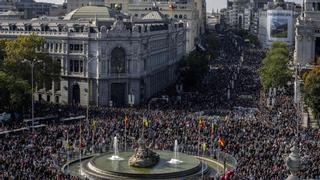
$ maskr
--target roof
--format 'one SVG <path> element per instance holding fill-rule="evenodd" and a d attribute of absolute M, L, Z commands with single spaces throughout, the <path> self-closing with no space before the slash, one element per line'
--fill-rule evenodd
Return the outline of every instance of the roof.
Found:
<path fill-rule="evenodd" d="M 64 18 L 64 20 L 70 20 L 89 19 L 93 19 L 97 18 L 98 19 L 115 18 L 115 17 L 117 13 L 115 10 L 109 7 L 105 6 L 86 6 L 79 8 L 67 14 Z"/>
<path fill-rule="evenodd" d="M 147 20 L 164 20 L 166 18 L 165 15 L 164 16 L 161 12 L 157 11 L 153 11 L 145 15 L 142 19 Z"/>

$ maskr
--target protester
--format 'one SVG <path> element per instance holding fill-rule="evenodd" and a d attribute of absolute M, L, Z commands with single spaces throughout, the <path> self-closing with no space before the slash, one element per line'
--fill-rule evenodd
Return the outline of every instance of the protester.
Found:
<path fill-rule="evenodd" d="M 284 179 L 290 174 L 286 168 L 284 159 L 289 153 L 293 143 L 298 143 L 303 166 L 299 174 L 300 178 L 310 179 L 308 178 L 320 179 L 320 131 L 316 129 L 302 128 L 298 120 L 290 93 L 280 91 L 276 97 L 276 105 L 271 109 L 266 108 L 266 98 L 261 91 L 257 71 L 264 56 L 265 52 L 248 48 L 239 41 L 237 47 L 230 37 L 226 36 L 221 43 L 221 56 L 209 64 L 213 67 L 203 80 L 198 92 L 193 92 L 178 94 L 168 88 L 164 93 L 172 97 L 169 102 L 156 102 L 151 105 L 152 110 L 148 111 L 146 105 L 133 108 L 90 107 L 89 122 L 84 120 L 73 122 L 46 122 L 47 127 L 41 130 L 31 131 L 25 131 L 0 137 L 0 179 L 78 179 L 61 172 L 61 167 L 69 160 L 79 157 L 80 153 L 79 147 L 83 148 L 81 154 L 99 153 L 111 151 L 114 136 L 118 137 L 120 150 L 136 148 L 137 140 L 144 132 L 148 139 L 147 144 L 155 139 L 155 149 L 164 150 L 173 150 L 174 143 L 177 139 L 181 152 L 195 155 L 202 151 L 201 144 L 206 142 L 208 149 L 204 154 L 214 157 L 219 150 L 218 141 L 225 141 L 225 146 L 223 151 L 235 157 L 237 161 L 237 168 L 229 173 L 232 179 Z M 36 116 L 58 115 L 59 117 L 72 117 L 86 114 L 86 108 L 74 106 L 48 105 L 36 105 Z M 215 115 L 226 116 L 226 118 L 199 121 L 199 111 L 203 111 L 206 116 Z M 15 125 L 0 125 L 1 130 L 8 130 L 23 126 L 23 122 Z M 148 124 L 142 121 L 147 118 Z M 230 92 L 230 98 L 228 98 L 228 88 Z M 126 116 L 129 121 L 124 121 Z M 181 96 L 181 100 L 175 97 Z M 80 139 L 83 144 L 80 146 Z M 243 60 L 239 55 L 243 56 Z"/>

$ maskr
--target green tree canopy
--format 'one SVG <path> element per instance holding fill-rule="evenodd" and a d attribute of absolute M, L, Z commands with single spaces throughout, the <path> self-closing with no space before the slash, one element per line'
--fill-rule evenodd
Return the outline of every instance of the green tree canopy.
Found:
<path fill-rule="evenodd" d="M 14 40 L 10 40 L 5 42 L 5 58 L 3 63 L 2 70 L 9 74 L 21 79 L 31 81 L 30 76 L 31 78 L 31 71 L 30 64 L 23 61 L 25 60 L 32 61 L 36 61 L 41 60 L 41 63 L 37 63 L 35 67 L 34 74 L 34 78 L 37 83 L 43 85 L 41 84 L 51 85 L 52 80 L 54 80 L 58 78 L 60 74 L 60 64 L 56 62 L 48 55 L 47 50 L 42 47 L 44 47 L 45 39 L 34 34 L 28 36 L 20 36 Z"/>
<path fill-rule="evenodd" d="M 320 113 L 320 67 L 319 67 L 305 73 L 303 77 L 304 83 L 304 90 L 306 102 L 313 110 L 314 115 L 315 117 L 319 117 Z"/>
<path fill-rule="evenodd" d="M 2 109 L 6 109 L 19 110 L 25 104 L 26 95 L 31 93 L 30 86 L 31 88 L 31 63 L 40 60 L 42 61 L 35 65 L 34 72 L 34 79 L 36 83 L 40 86 L 44 84 L 50 88 L 53 80 L 58 80 L 60 73 L 60 64 L 52 59 L 48 54 L 46 49 L 42 48 L 44 47 L 45 39 L 34 34 L 28 36 L 20 36 L 13 40 L 0 40 L 0 58 L 3 57 L 0 67 L 1 77 L 0 81 L 1 85 L 1 99 Z M 29 63 L 25 62 L 26 59 Z"/>
<path fill-rule="evenodd" d="M 278 42 L 274 42 L 270 50 L 267 54 L 266 58 L 262 61 L 262 66 L 259 71 L 260 76 L 262 85 L 265 90 L 271 88 L 277 88 L 285 86 L 288 81 L 290 80 L 292 73 L 289 69 L 287 65 L 288 65 L 288 58 L 289 54 L 286 43 Z"/>
<path fill-rule="evenodd" d="M 17 78 L 6 73 L 0 70 L 0 110 L 4 111 L 21 110 L 21 108 L 30 102 L 30 96 L 31 92 L 30 90 L 30 86 L 27 81 Z"/>
<path fill-rule="evenodd" d="M 205 75 L 208 71 L 208 65 L 209 61 L 207 56 L 204 54 L 196 51 L 192 51 L 182 62 L 181 61 L 180 68 L 184 69 L 181 74 L 181 75 L 184 79 L 183 78 L 183 82 L 186 88 L 193 89 L 195 89 L 199 84 Z"/>

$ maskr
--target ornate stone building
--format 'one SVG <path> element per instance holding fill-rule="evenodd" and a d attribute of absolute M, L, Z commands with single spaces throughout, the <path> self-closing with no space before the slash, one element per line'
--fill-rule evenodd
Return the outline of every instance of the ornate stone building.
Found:
<path fill-rule="evenodd" d="M 166 18 L 158 11 L 153 11 L 142 18 L 133 20 L 131 18 L 119 13 L 108 7 L 98 6 L 87 6 L 75 10 L 66 15 L 63 19 L 43 19 L 4 21 L 0 21 L 0 36 L 4 38 L 15 38 L 19 35 L 27 35 L 34 33 L 45 38 L 46 40 L 45 46 L 53 60 L 57 61 L 61 63 L 61 82 L 53 82 L 51 88 L 46 89 L 41 86 L 37 86 L 38 92 L 35 98 L 37 100 L 44 100 L 56 103 L 86 105 L 88 102 L 93 105 L 98 105 L 102 106 L 111 104 L 116 105 L 128 104 L 128 96 L 134 95 L 134 104 L 138 104 L 163 89 L 176 80 L 176 67 L 178 62 L 185 54 L 186 32 L 186 28 L 184 23 L 174 21 Z"/>
<path fill-rule="evenodd" d="M 303 66 L 308 65 L 314 65 L 317 61 L 319 64 L 320 50 L 320 1 L 316 0 L 304 0 L 303 9 L 302 13 L 297 19 L 296 25 L 295 42 L 295 48 L 294 59 L 295 63 L 298 63 Z"/>
<path fill-rule="evenodd" d="M 118 4 L 121 8 L 121 12 L 134 17 L 132 18 L 142 18 L 153 10 L 155 6 L 158 8 L 161 13 L 168 17 L 170 17 L 182 22 L 186 23 L 187 30 L 186 34 L 187 36 L 186 49 L 187 53 L 195 49 L 196 45 L 201 42 L 200 35 L 204 33 L 206 28 L 206 0 L 67 0 L 67 8 L 69 12 L 77 8 L 83 7 L 91 4 L 100 5 L 105 5 L 114 8 Z"/>

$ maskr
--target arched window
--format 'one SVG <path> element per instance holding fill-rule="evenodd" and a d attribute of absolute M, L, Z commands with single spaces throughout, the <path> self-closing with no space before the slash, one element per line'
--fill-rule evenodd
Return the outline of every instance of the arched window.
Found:
<path fill-rule="evenodd" d="M 111 53 L 111 73 L 124 73 L 125 71 L 125 52 L 123 48 L 114 48 Z"/>
<path fill-rule="evenodd" d="M 182 19 L 182 15 L 179 15 L 179 18 Z"/>

